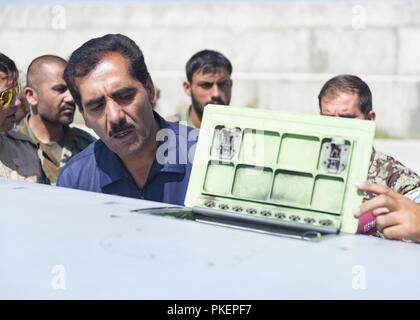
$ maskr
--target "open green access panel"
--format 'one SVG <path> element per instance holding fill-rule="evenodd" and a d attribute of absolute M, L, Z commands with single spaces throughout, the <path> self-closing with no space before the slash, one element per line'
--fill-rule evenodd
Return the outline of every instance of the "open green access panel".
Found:
<path fill-rule="evenodd" d="M 356 189 L 355 184 L 366 180 L 369 166 L 375 129 L 375 123 L 371 121 L 314 115 L 286 114 L 269 110 L 224 106 L 208 105 L 205 109 L 186 198 L 185 205 L 191 208 L 196 218 L 206 221 L 274 232 L 302 235 L 312 232 L 322 234 L 345 232 L 356 233 L 358 221 L 353 215 L 356 208 L 362 202 L 363 194 Z"/>

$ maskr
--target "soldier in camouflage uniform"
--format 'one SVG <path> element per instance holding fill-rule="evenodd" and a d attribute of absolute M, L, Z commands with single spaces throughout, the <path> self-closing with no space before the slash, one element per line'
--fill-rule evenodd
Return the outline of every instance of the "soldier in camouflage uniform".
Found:
<path fill-rule="evenodd" d="M 19 124 L 16 129 L 21 133 L 25 135 L 38 146 L 38 153 L 41 159 L 43 169 L 51 183 L 55 184 L 61 167 L 74 155 L 80 152 L 95 140 L 91 135 L 80 129 L 68 126 L 73 120 L 75 109 L 75 104 L 72 97 L 69 92 L 63 78 L 63 73 L 66 66 L 66 61 L 60 57 L 49 55 L 36 58 L 30 65 L 27 72 L 27 85 L 25 89 L 25 95 L 31 109 L 31 113 L 27 115 Z"/>
<path fill-rule="evenodd" d="M 318 98 L 320 110 L 323 115 L 369 120 L 374 120 L 376 115 L 372 108 L 372 97 L 371 92 L 367 84 L 358 77 L 351 75 L 340 75 L 331 79 L 325 83 L 320 92 Z M 392 157 L 373 149 L 371 158 L 371 162 L 367 179 L 368 182 L 386 186 L 398 193 L 404 194 L 416 188 L 420 187 L 420 178 L 417 174 L 406 167 Z M 375 195 L 367 193 L 364 200 L 370 199 Z"/>
<path fill-rule="evenodd" d="M 24 136 L 16 132 L 10 131 L 12 128 L 16 119 L 16 113 L 21 103 L 19 96 L 18 72 L 15 63 L 6 56 L 0 53 L 0 177 L 4 178 L 34 182 L 45 182 L 45 177 L 42 171 L 40 161 L 37 155 L 35 146 Z"/>

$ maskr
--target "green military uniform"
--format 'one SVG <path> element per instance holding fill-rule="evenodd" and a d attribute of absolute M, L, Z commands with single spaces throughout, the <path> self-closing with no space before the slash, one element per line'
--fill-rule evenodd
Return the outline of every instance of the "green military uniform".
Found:
<path fill-rule="evenodd" d="M 64 136 L 61 141 L 45 144 L 38 141 L 30 127 L 28 122 L 30 115 L 29 113 L 19 124 L 16 129 L 21 133 L 29 137 L 38 148 L 38 153 L 41 160 L 43 169 L 51 184 L 55 185 L 58 177 L 60 168 L 63 167 L 72 156 L 80 152 L 96 139 L 87 132 L 77 128 L 66 125 L 64 127 Z"/>
<path fill-rule="evenodd" d="M 40 160 L 38 157 L 36 150 L 36 146 L 25 136 L 15 131 L 10 131 L 6 133 L 0 133 L 0 177 L 17 180 L 44 183 L 46 182 L 45 176 L 42 170 Z"/>
<path fill-rule="evenodd" d="M 392 157 L 373 149 L 371 159 L 371 163 L 369 168 L 367 182 L 386 186 L 398 193 L 405 194 L 414 189 L 420 187 L 420 177 L 415 173 L 396 160 Z M 370 199 L 375 195 L 367 194 L 365 199 Z"/>

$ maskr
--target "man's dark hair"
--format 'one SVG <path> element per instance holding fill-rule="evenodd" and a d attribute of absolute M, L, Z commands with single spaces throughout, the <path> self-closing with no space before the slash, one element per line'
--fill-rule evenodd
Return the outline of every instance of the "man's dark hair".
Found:
<path fill-rule="evenodd" d="M 226 69 L 230 76 L 232 72 L 232 65 L 230 61 L 222 54 L 216 51 L 212 50 L 203 50 L 194 54 L 188 61 L 186 65 L 186 72 L 187 78 L 190 83 L 192 82 L 192 77 L 195 72 L 199 70 L 205 74 L 217 72 L 217 69 Z"/>
<path fill-rule="evenodd" d="M 89 40 L 71 54 L 64 73 L 64 79 L 76 103 L 81 111 L 83 110 L 80 93 L 75 80 L 77 78 L 84 77 L 94 70 L 96 66 L 100 63 L 105 55 L 112 53 L 119 53 L 125 58 L 128 64 L 128 68 L 131 75 L 145 86 L 149 76 L 142 52 L 135 42 L 126 36 L 119 34 L 107 34 L 107 35 Z"/>
<path fill-rule="evenodd" d="M 358 95 L 358 106 L 360 111 L 367 117 L 372 109 L 372 95 L 370 90 L 367 84 L 363 80 L 358 77 L 353 75 L 343 74 L 334 77 L 326 82 L 322 88 L 318 96 L 318 100 L 320 109 L 321 109 L 321 102 L 322 98 L 329 95 L 333 96 L 343 92 L 348 93 L 353 93 Z"/>
<path fill-rule="evenodd" d="M 13 79 L 13 82 L 16 84 L 18 81 L 18 70 L 14 61 L 2 53 L 0 53 L 0 71 L 6 74 L 9 78 Z"/>

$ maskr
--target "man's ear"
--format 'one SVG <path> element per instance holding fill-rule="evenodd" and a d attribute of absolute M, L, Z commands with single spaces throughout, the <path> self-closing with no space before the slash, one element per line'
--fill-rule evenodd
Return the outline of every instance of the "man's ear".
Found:
<path fill-rule="evenodd" d="M 156 100 L 156 91 L 152 80 L 150 76 L 149 76 L 147 80 L 146 79 L 146 84 L 145 88 L 150 102 L 152 105 L 153 107 L 153 104 Z"/>
<path fill-rule="evenodd" d="M 38 104 L 38 97 L 36 91 L 31 87 L 28 86 L 24 88 L 24 93 L 25 97 L 31 108 L 31 110 L 35 109 L 37 104 Z"/>
<path fill-rule="evenodd" d="M 376 117 L 376 113 L 372 110 L 368 113 L 367 119 L 370 120 L 375 121 Z"/>
<path fill-rule="evenodd" d="M 187 96 L 191 96 L 191 85 L 189 81 L 184 81 L 183 83 L 183 87 L 184 91 Z"/>
<path fill-rule="evenodd" d="M 160 91 L 159 89 L 155 87 L 155 92 L 152 102 L 151 100 L 152 108 L 155 109 L 156 109 L 158 100 L 159 99 Z"/>

